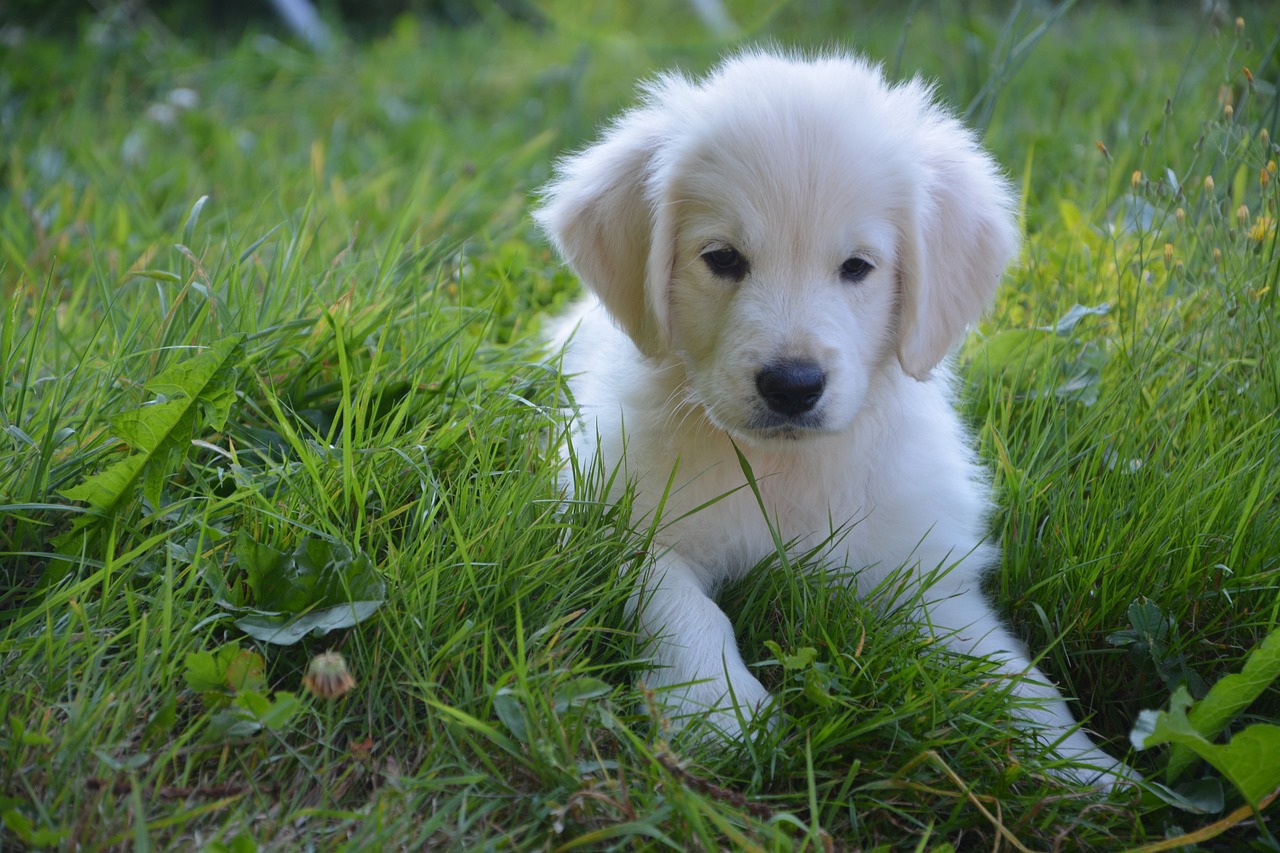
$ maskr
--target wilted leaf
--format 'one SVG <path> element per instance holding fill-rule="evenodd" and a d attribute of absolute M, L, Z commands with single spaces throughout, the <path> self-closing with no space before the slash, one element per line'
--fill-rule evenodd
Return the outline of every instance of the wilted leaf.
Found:
<path fill-rule="evenodd" d="M 237 693 L 246 691 L 259 690 L 265 688 L 265 663 L 262 657 L 256 651 L 247 650 L 240 650 L 227 661 L 224 679 L 227 688 Z"/>

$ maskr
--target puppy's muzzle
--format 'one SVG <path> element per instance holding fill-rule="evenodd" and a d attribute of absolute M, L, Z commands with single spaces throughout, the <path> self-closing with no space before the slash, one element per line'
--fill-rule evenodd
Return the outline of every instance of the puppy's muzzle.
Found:
<path fill-rule="evenodd" d="M 826 379 L 825 371 L 816 363 L 806 360 L 783 360 L 765 366 L 756 375 L 756 386 L 761 397 L 772 412 L 790 418 L 795 418 L 813 410 L 823 395 Z"/>

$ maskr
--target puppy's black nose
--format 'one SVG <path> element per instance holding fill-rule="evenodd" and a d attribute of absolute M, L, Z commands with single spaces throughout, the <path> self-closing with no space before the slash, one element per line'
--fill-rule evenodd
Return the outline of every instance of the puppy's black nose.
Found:
<path fill-rule="evenodd" d="M 823 394 L 825 383 L 825 372 L 816 363 L 809 361 L 787 360 L 768 365 L 756 374 L 756 383 L 759 394 L 773 412 L 790 417 L 801 415 L 814 408 Z"/>

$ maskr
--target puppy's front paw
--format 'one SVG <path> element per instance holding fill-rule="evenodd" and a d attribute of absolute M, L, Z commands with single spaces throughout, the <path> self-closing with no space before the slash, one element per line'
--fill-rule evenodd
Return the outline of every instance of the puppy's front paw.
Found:
<path fill-rule="evenodd" d="M 1142 782 L 1143 778 L 1140 773 L 1123 762 L 1105 753 L 1091 742 L 1083 732 L 1077 729 L 1071 732 L 1056 748 L 1057 755 L 1066 761 L 1053 767 L 1051 772 L 1066 783 L 1096 789 L 1105 794 L 1124 789 Z"/>
<path fill-rule="evenodd" d="M 1137 785 L 1143 781 L 1143 775 L 1136 770 L 1099 752 L 1096 760 L 1083 759 L 1088 762 L 1059 769 L 1054 774 L 1072 784 L 1099 790 L 1102 794 L 1109 794 Z"/>
<path fill-rule="evenodd" d="M 655 684 L 655 701 L 676 732 L 688 727 L 705 739 L 742 740 L 753 722 L 768 710 L 771 700 L 770 694 L 753 676 L 734 678 L 732 685 L 723 677 L 665 687 Z"/>

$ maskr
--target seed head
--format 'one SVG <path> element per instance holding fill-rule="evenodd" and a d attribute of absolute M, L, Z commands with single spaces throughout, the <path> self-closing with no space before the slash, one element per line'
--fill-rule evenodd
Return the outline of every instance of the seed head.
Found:
<path fill-rule="evenodd" d="M 334 650 L 317 655 L 310 661 L 307 672 L 303 679 L 304 687 L 316 697 L 330 700 L 343 696 L 355 687 L 356 683 L 342 655 Z"/>
<path fill-rule="evenodd" d="M 1213 177 L 1210 175 L 1205 177 L 1203 186 L 1205 193 L 1211 195 L 1214 191 L 1214 182 Z"/>

